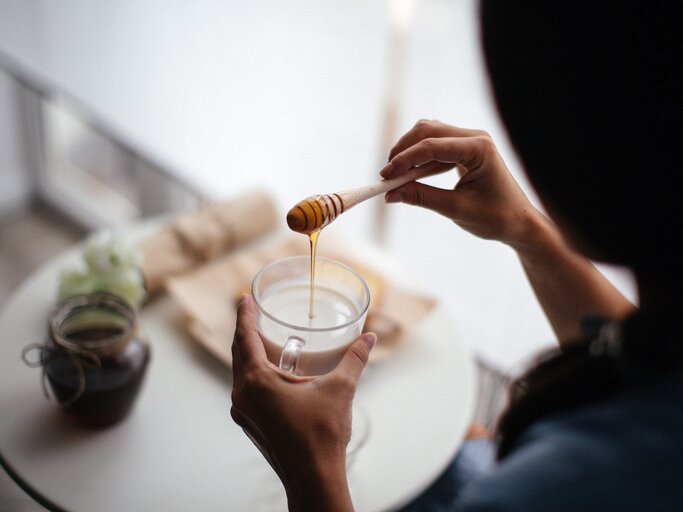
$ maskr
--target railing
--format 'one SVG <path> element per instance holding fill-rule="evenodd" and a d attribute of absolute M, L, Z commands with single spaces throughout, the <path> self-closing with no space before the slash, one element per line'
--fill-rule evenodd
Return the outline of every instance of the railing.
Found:
<path fill-rule="evenodd" d="M 64 91 L 55 90 L 37 76 L 24 69 L 8 56 L 0 51 L 0 69 L 12 78 L 16 86 L 15 91 L 5 91 L 12 95 L 19 114 L 18 123 L 12 136 L 22 147 L 23 172 L 28 176 L 32 195 L 37 195 L 87 228 L 112 227 L 139 218 L 192 208 L 206 199 L 194 186 L 138 150 L 131 141 L 126 140 L 77 100 Z"/>

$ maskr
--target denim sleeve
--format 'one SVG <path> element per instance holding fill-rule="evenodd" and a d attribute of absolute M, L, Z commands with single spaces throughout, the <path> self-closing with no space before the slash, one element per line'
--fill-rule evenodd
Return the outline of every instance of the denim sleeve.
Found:
<path fill-rule="evenodd" d="M 400 512 L 453 512 L 459 493 L 465 486 L 487 474 L 493 467 L 495 463 L 495 444 L 489 439 L 479 438 L 464 442 L 456 456 L 446 469 L 430 487 L 406 506 L 400 509 Z"/>

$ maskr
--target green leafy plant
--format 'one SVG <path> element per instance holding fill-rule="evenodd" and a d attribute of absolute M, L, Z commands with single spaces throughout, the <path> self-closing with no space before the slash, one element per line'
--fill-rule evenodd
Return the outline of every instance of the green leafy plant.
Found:
<path fill-rule="evenodd" d="M 85 244 L 82 252 L 85 268 L 81 270 L 64 270 L 60 275 L 58 294 L 58 299 L 62 300 L 76 295 L 100 292 L 109 292 L 126 300 L 132 307 L 139 309 L 145 297 L 144 283 L 139 268 L 139 255 L 136 250 L 108 231 L 91 237 Z"/>

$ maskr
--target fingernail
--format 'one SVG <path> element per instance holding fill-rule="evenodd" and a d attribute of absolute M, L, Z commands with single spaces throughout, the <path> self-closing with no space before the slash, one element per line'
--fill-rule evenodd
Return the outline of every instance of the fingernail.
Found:
<path fill-rule="evenodd" d="M 238 305 L 241 306 L 247 301 L 248 294 L 243 294 L 241 297 Z"/>
<path fill-rule="evenodd" d="M 383 178 L 384 177 L 388 176 L 391 170 L 392 166 L 392 162 L 388 162 L 383 168 L 380 172 L 380 174 Z"/>
<path fill-rule="evenodd" d="M 385 196 L 385 202 L 388 203 L 398 203 L 403 201 L 404 197 L 403 193 L 402 192 L 398 192 L 390 191 L 392 192 L 388 192 Z"/>
<path fill-rule="evenodd" d="M 364 333 L 361 337 L 362 341 L 367 345 L 369 349 L 372 349 L 377 340 L 377 337 L 375 333 L 369 332 L 368 333 Z"/>

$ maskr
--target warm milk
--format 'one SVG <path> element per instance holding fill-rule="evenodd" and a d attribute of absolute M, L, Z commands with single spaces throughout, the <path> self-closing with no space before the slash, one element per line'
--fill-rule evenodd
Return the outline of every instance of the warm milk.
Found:
<path fill-rule="evenodd" d="M 269 358 L 275 365 L 279 364 L 282 347 L 290 336 L 295 336 L 304 340 L 305 344 L 301 351 L 297 372 L 306 375 L 315 375 L 327 373 L 335 367 L 349 346 L 361 334 L 362 322 L 354 322 L 359 316 L 361 311 L 356 302 L 352 300 L 353 294 L 338 287 L 330 286 L 323 281 L 315 284 L 315 297 L 313 309 L 313 318 L 309 318 L 310 283 L 306 280 L 299 279 L 275 283 L 262 293 L 261 308 L 280 322 L 274 321 L 263 314 L 259 316 L 259 329 Z M 310 331 L 305 329 L 326 329 L 323 331 Z M 281 324 L 289 324 L 297 327 L 289 327 Z M 349 326 L 339 327 L 352 322 Z"/>

